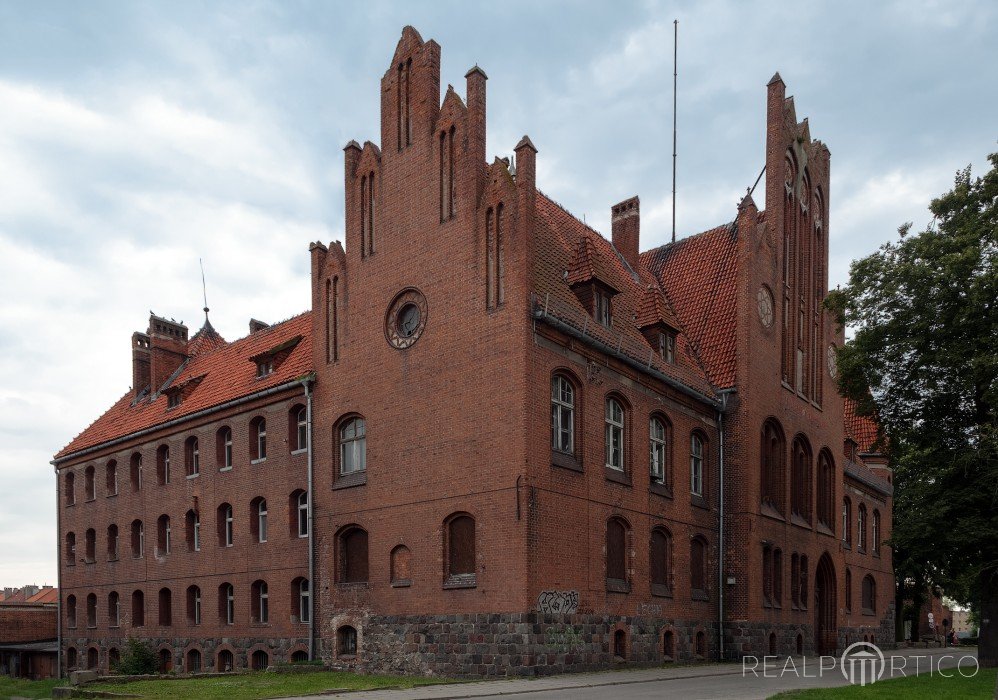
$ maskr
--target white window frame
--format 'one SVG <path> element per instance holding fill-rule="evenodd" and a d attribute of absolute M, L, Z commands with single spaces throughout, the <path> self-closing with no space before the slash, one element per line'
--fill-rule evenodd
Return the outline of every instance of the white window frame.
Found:
<path fill-rule="evenodd" d="M 259 588 L 258 611 L 259 615 L 258 623 L 265 624 L 269 623 L 269 592 L 267 582 L 261 581 Z"/>
<path fill-rule="evenodd" d="M 625 459 L 625 411 L 622 404 L 616 399 L 612 397 L 606 400 L 605 405 L 605 467 L 619 471 L 624 471 Z"/>
<path fill-rule="evenodd" d="M 200 472 L 200 462 L 199 439 L 195 436 L 191 444 L 191 449 L 192 471 L 190 476 L 198 476 Z"/>
<path fill-rule="evenodd" d="M 233 465 L 233 452 L 232 431 L 230 427 L 225 427 L 223 434 L 223 465 L 222 469 L 231 469 Z"/>
<path fill-rule="evenodd" d="M 194 515 L 193 528 L 193 539 L 194 551 L 200 551 L 200 520 L 199 513 L 195 511 Z"/>
<path fill-rule="evenodd" d="M 308 433 L 307 426 L 307 407 L 303 407 L 298 411 L 297 418 L 297 441 L 296 452 L 307 450 Z"/>
<path fill-rule="evenodd" d="M 164 452 L 164 485 L 168 485 L 170 482 L 170 473 L 171 469 L 170 460 L 170 450 L 168 445 Z"/>
<path fill-rule="evenodd" d="M 340 475 L 343 476 L 366 471 L 366 419 L 356 416 L 346 421 L 339 429 L 340 455 Z M 348 435 L 349 430 L 352 434 Z"/>
<path fill-rule="evenodd" d="M 664 422 L 656 417 L 652 417 L 649 422 L 649 443 L 650 449 L 649 466 L 650 476 L 653 482 L 661 484 L 666 484 L 666 467 L 668 452 L 668 433 Z M 662 430 L 657 431 L 656 426 Z"/>
<path fill-rule="evenodd" d="M 234 624 L 234 586 L 230 583 L 226 585 L 225 593 L 226 615 L 226 624 L 230 625 Z"/>
<path fill-rule="evenodd" d="M 267 455 L 266 424 L 266 419 L 261 417 L 256 426 L 257 454 L 257 459 L 254 461 L 261 461 L 266 459 Z"/>
<path fill-rule="evenodd" d="M 258 537 L 258 542 L 263 543 L 267 542 L 267 515 L 268 517 L 267 503 L 266 499 L 260 499 L 257 504 L 257 515 Z"/>
<path fill-rule="evenodd" d="M 691 435 L 690 444 L 690 482 L 691 494 L 699 497 L 703 497 L 703 439 L 695 433 Z"/>
<path fill-rule="evenodd" d="M 311 609 L 310 608 L 310 583 L 308 579 L 302 579 L 299 583 L 298 589 L 299 595 L 299 621 L 307 624 L 310 620 Z"/>
<path fill-rule="evenodd" d="M 297 507 L 298 519 L 298 538 L 308 538 L 308 503 L 309 495 L 306 490 L 299 495 Z"/>
<path fill-rule="evenodd" d="M 567 454 L 575 454 L 574 435 L 575 391 L 574 386 L 564 375 L 554 375 L 552 382 L 551 400 L 552 404 L 552 450 Z M 562 443 L 567 439 L 567 449 Z"/>
<path fill-rule="evenodd" d="M 595 320 L 606 328 L 611 328 L 612 320 L 610 301 L 610 296 L 598 288 L 595 292 Z"/>
<path fill-rule="evenodd" d="M 201 590 L 196 585 L 194 595 L 194 625 L 201 625 Z"/>
<path fill-rule="evenodd" d="M 224 524 L 225 546 L 228 547 L 233 547 L 233 526 L 234 522 L 233 513 L 233 509 L 231 505 L 228 505 L 224 513 Z"/>

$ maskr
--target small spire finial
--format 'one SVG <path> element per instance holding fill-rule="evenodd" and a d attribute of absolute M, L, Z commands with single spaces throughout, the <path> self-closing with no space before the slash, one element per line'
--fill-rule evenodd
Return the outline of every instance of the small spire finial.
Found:
<path fill-rule="evenodd" d="M 203 260 L 199 257 L 199 263 L 201 270 L 202 282 L 204 305 L 203 310 L 206 317 L 206 321 L 208 320 L 208 316 L 209 308 L 207 303 L 206 292 L 206 287 L 204 271 Z"/>

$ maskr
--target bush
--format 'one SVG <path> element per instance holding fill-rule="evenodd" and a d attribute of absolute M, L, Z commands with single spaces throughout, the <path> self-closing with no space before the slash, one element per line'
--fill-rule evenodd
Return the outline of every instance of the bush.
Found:
<path fill-rule="evenodd" d="M 122 653 L 121 659 L 111 671 L 125 675 L 138 675 L 153 674 L 157 672 L 158 664 L 156 654 L 150 646 L 135 638 L 129 638 Z"/>

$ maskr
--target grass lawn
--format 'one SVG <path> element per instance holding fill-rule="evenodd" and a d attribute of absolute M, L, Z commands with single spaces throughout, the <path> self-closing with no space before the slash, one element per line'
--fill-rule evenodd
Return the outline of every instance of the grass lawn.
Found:
<path fill-rule="evenodd" d="M 68 683 L 64 680 L 50 680 L 36 681 L 13 679 L 7 676 L 0 676 L 0 699 L 5 700 L 12 696 L 32 698 L 51 698 L 52 688 Z"/>
<path fill-rule="evenodd" d="M 953 672 L 953 678 L 946 678 L 934 673 L 931 677 L 927 674 L 880 681 L 864 687 L 853 686 L 785 692 L 772 697 L 782 700 L 856 700 L 871 698 L 879 700 L 912 700 L 946 698 L 994 698 L 997 669 L 983 669 L 973 678 L 963 678 L 953 669 L 947 669 L 946 673 Z"/>
<path fill-rule="evenodd" d="M 148 698 L 179 698 L 214 700 L 252 700 L 315 693 L 335 689 L 371 689 L 391 687 L 410 687 L 449 681 L 439 678 L 363 675 L 345 672 L 320 672 L 299 673 L 251 673 L 223 676 L 170 680 L 139 681 L 128 683 L 115 683 L 107 682 L 86 685 L 87 690 L 99 690 L 136 695 Z"/>

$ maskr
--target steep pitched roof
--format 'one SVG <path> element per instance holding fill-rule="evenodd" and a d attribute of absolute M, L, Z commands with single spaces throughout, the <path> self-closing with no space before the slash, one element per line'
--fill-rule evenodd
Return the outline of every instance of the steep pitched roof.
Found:
<path fill-rule="evenodd" d="M 857 413 L 857 403 L 850 399 L 844 399 L 844 425 L 846 437 L 853 440 L 857 445 L 860 452 L 872 453 L 882 451 L 881 438 L 879 426 L 876 420 L 869 416 L 864 416 Z"/>
<path fill-rule="evenodd" d="M 705 367 L 710 380 L 716 387 L 727 388 L 734 385 L 736 368 L 736 343 L 735 332 L 736 314 L 737 231 L 734 224 L 726 224 L 643 253 L 639 262 L 652 273 L 665 291 L 692 346 Z"/>
<path fill-rule="evenodd" d="M 651 274 L 644 270 L 631 271 L 611 242 L 539 191 L 536 201 L 536 250 L 534 290 L 540 304 L 552 315 L 637 360 L 707 396 L 714 397 L 714 391 L 680 324 L 674 324 L 680 332 L 677 341 L 675 365 L 665 362 L 640 332 L 639 319 L 660 313 L 668 317 L 674 316 L 668 297 Z M 609 330 L 595 322 L 571 289 L 572 285 L 595 278 L 619 292 L 613 298 L 613 327 Z"/>
<path fill-rule="evenodd" d="M 134 403 L 132 391 L 128 392 L 98 419 L 76 437 L 56 455 L 56 459 L 185 416 L 273 387 L 306 375 L 312 370 L 311 337 L 311 312 L 307 312 L 227 344 L 218 345 L 213 349 L 203 347 L 183 365 L 173 383 L 179 385 L 201 378 L 198 384 L 178 407 L 169 408 L 164 394 L 146 395 Z M 251 358 L 297 338 L 301 338 L 284 360 L 267 376 L 257 378 L 257 369 Z"/>
<path fill-rule="evenodd" d="M 187 352 L 189 356 L 193 357 L 213 351 L 226 344 L 224 339 L 213 327 L 207 317 L 207 312 L 205 322 L 201 329 L 188 341 Z"/>

